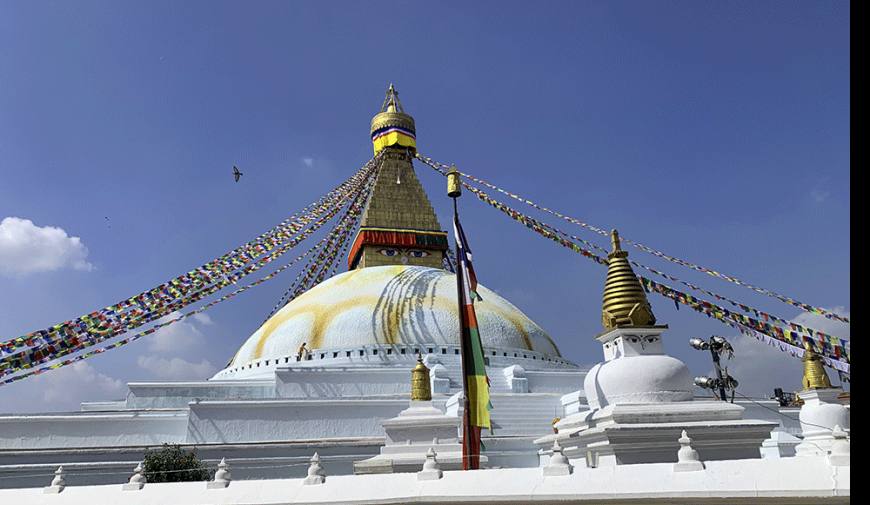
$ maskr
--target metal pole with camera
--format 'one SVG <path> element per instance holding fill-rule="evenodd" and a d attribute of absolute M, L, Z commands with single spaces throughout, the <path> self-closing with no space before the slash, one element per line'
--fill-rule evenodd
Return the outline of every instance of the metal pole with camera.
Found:
<path fill-rule="evenodd" d="M 729 360 L 733 355 L 733 348 L 723 337 L 713 336 L 707 341 L 700 338 L 692 338 L 688 341 L 692 347 L 698 350 L 709 350 L 711 354 L 717 378 L 703 377 L 696 377 L 694 380 L 695 385 L 704 388 L 714 390 L 718 389 L 719 395 L 722 401 L 728 401 L 726 393 L 726 389 L 732 390 L 732 404 L 733 402 L 733 393 L 736 389 L 738 382 L 734 378 L 727 374 L 727 369 L 723 372 L 720 362 L 720 357 L 722 353 L 727 352 Z"/>

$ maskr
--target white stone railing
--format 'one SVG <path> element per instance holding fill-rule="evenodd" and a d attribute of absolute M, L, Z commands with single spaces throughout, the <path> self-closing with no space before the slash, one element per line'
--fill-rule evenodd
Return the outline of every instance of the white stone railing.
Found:
<path fill-rule="evenodd" d="M 214 379 L 226 379 L 238 376 L 248 376 L 252 372 L 264 371 L 282 366 L 322 366 L 326 364 L 387 364 L 391 361 L 413 361 L 418 353 L 422 355 L 434 355 L 440 357 L 453 356 L 458 358 L 462 349 L 457 345 L 425 344 L 390 344 L 352 347 L 313 349 L 300 359 L 297 355 L 288 355 L 275 358 L 265 358 L 224 370 L 216 375 Z M 496 367 L 510 366 L 518 361 L 527 369 L 542 368 L 563 368 L 569 370 L 578 369 L 577 365 L 565 359 L 540 352 L 521 349 L 503 349 L 485 348 L 484 353 L 489 365 Z"/>

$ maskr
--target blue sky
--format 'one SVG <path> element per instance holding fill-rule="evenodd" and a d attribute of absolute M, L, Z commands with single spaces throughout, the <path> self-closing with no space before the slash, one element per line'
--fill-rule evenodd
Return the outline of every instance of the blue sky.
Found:
<path fill-rule="evenodd" d="M 850 310 L 849 4 L 845 2 L 429 2 L 0 2 L 0 14 L 0 220 L 13 217 L 25 243 L 9 245 L 0 259 L 0 335 L 10 337 L 65 320 L 140 292 L 227 251 L 274 225 L 351 174 L 372 155 L 367 128 L 391 81 L 417 121 L 419 151 L 603 228 L 618 227 L 623 236 L 819 306 Z M 275 303 L 294 276 L 286 274 L 191 321 L 69 369 L 0 388 L 0 411 L 75 409 L 76 401 L 123 397 L 123 381 L 203 377 L 222 367 Z M 481 282 L 507 297 L 550 332 L 568 359 L 589 364 L 599 361 L 600 301 L 605 269 L 536 236 L 474 199 L 464 198 L 463 216 Z M 741 336 L 731 369 L 746 393 L 767 394 L 775 387 L 798 388 L 801 362 Z M 685 345 L 689 336 L 732 335 L 732 329 L 653 296 L 655 315 L 670 326 L 665 347 L 699 375 L 710 372 L 709 358 Z M 787 318 L 800 316 L 795 308 L 631 250 L 632 258 Z M 416 167 L 444 226 L 450 222 L 443 180 L 423 165 Z M 850 329 L 803 316 L 801 320 L 846 337 Z M 238 185 L 229 174 L 234 163 L 246 173 Z M 594 241 L 597 237 L 578 228 L 571 231 Z"/>

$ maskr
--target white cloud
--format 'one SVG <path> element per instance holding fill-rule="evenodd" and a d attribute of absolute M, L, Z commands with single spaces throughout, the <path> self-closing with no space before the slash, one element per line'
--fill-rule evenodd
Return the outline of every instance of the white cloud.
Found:
<path fill-rule="evenodd" d="M 751 396 L 772 396 L 774 388 L 779 387 L 788 392 L 800 390 L 803 367 L 801 360 L 751 337 L 741 335 L 728 338 L 735 350 L 734 359 L 722 363 L 728 367 L 729 374 L 736 378 L 740 384 L 738 392 Z M 802 313 L 791 321 L 833 335 L 849 339 L 851 325 L 810 313 Z M 831 311 L 842 316 L 849 317 L 849 310 L 844 307 L 833 307 Z M 836 372 L 826 368 L 833 384 L 839 384 L 840 382 Z"/>
<path fill-rule="evenodd" d="M 200 330 L 199 325 L 207 326 L 215 323 L 206 313 L 198 313 L 188 318 L 187 318 L 160 329 L 149 338 L 149 351 L 155 354 L 147 356 L 141 356 L 136 360 L 139 367 L 151 373 L 155 379 L 178 380 L 205 379 L 217 372 L 218 368 L 206 359 L 201 359 L 198 363 L 184 358 L 199 355 L 206 346 L 206 335 Z M 182 313 L 175 311 L 158 320 L 158 324 L 179 317 Z"/>
<path fill-rule="evenodd" d="M 218 370 L 216 366 L 204 359 L 197 363 L 190 362 L 180 358 L 164 358 L 157 356 L 140 356 L 137 361 L 138 365 L 142 368 L 150 372 L 157 378 L 171 380 L 201 380 L 209 378 Z"/>
<path fill-rule="evenodd" d="M 837 336 L 848 339 L 850 336 L 850 325 L 833 319 L 829 319 L 822 316 L 805 312 L 791 320 L 798 324 L 804 325 Z M 850 319 L 850 310 L 842 306 L 837 306 L 828 310 L 838 315 Z"/>
<path fill-rule="evenodd" d="M 76 411 L 80 409 L 80 402 L 87 401 L 119 400 L 125 397 L 126 387 L 123 381 L 108 376 L 99 372 L 91 365 L 83 360 L 71 365 L 11 384 L 0 387 L 0 411 L 7 412 L 11 410 L 34 412 L 57 411 Z M 22 401 L 23 397 L 29 400 Z"/>
<path fill-rule="evenodd" d="M 206 324 L 213 324 L 211 317 L 201 313 L 171 324 L 162 328 L 156 332 L 148 339 L 150 352 L 158 353 L 180 354 L 192 349 L 201 348 L 205 343 L 205 335 L 195 326 L 194 321 Z M 157 323 L 162 323 L 179 317 L 182 313 L 175 311 L 157 320 Z M 197 319 L 197 315 L 205 316 Z"/>
<path fill-rule="evenodd" d="M 314 158 L 309 157 L 305 157 L 301 159 L 303 163 L 306 167 L 311 168 L 313 167 L 315 161 Z"/>
<path fill-rule="evenodd" d="M 89 271 L 93 269 L 93 265 L 86 261 L 88 250 L 78 237 L 70 237 L 63 228 L 48 226 L 38 227 L 31 220 L 14 217 L 6 217 L 0 223 L 0 274 L 11 275 L 25 275 L 31 273 L 53 271 L 65 268 L 71 268 L 76 270 Z"/>
<path fill-rule="evenodd" d="M 191 317 L 201 324 L 206 325 L 213 325 L 214 323 L 208 314 L 203 312 L 200 312 L 195 314 Z"/>

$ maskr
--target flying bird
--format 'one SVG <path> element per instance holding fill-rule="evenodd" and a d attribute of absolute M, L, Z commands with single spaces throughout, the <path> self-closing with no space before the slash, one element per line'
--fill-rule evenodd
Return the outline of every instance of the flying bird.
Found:
<path fill-rule="evenodd" d="M 233 168 L 233 174 L 235 182 L 239 182 L 240 178 L 243 174 L 244 173 L 240 172 L 238 168 L 234 165 Z"/>

